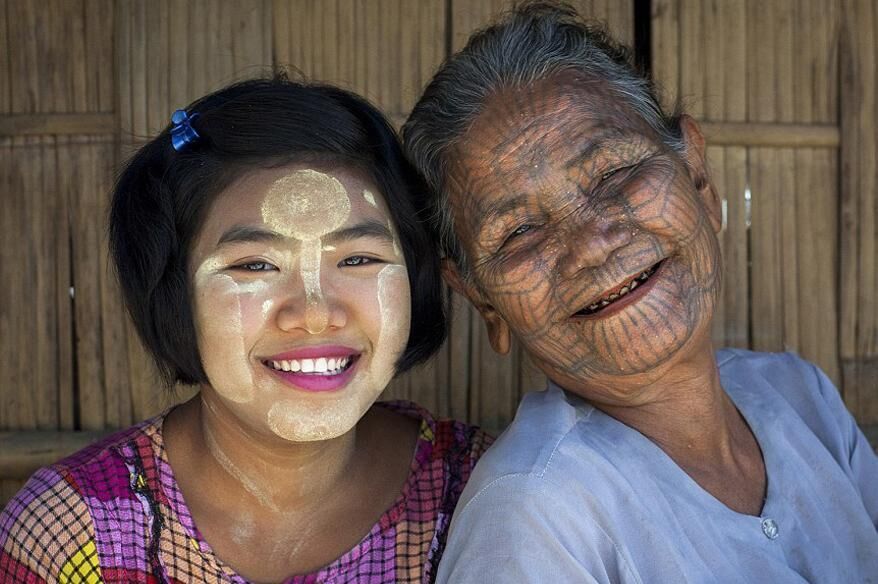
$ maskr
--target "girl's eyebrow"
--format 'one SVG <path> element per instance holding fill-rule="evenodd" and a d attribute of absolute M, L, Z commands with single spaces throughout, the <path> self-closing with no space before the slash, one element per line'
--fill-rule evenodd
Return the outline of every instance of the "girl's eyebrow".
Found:
<path fill-rule="evenodd" d="M 343 242 L 350 241 L 365 237 L 383 240 L 389 243 L 393 243 L 393 236 L 388 225 L 373 219 L 368 219 L 351 226 L 340 229 L 326 235 L 321 239 L 328 244 L 335 244 Z"/>
<path fill-rule="evenodd" d="M 262 242 L 273 243 L 277 243 L 283 240 L 284 236 L 274 231 L 264 228 L 251 226 L 235 225 L 224 232 L 217 242 L 216 247 L 218 248 L 231 243 Z"/>

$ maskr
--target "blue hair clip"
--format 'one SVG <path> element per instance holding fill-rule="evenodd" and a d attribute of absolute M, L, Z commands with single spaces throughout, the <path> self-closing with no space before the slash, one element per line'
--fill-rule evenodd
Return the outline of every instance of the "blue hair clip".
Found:
<path fill-rule="evenodd" d="M 179 152 L 189 144 L 197 140 L 200 136 L 196 130 L 192 127 L 191 123 L 198 117 L 197 113 L 190 117 L 184 109 L 178 109 L 173 114 L 171 119 L 173 126 L 171 129 L 171 135 L 172 145 L 175 150 Z"/>

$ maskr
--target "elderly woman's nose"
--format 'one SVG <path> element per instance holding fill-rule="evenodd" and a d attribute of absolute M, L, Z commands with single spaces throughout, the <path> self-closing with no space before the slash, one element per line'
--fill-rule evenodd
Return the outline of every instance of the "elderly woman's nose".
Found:
<path fill-rule="evenodd" d="M 631 230 L 619 223 L 598 220 L 579 226 L 569 233 L 566 244 L 566 252 L 563 257 L 560 268 L 563 277 L 571 277 L 576 275 L 580 270 L 600 266 L 618 249 L 630 243 L 632 236 Z"/>
<path fill-rule="evenodd" d="M 320 334 L 329 329 L 335 329 L 343 327 L 346 322 L 346 312 L 331 288 L 321 285 L 319 274 L 312 278 L 310 274 L 303 274 L 303 278 L 287 287 L 277 314 L 277 325 L 281 330 L 290 331 L 298 329 L 306 331 L 311 334 Z"/>

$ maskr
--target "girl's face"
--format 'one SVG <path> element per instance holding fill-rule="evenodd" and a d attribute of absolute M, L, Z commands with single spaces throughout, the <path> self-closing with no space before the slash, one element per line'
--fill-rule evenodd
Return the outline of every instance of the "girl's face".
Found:
<path fill-rule="evenodd" d="M 395 363 L 407 345 L 410 320 L 410 290 L 404 258 L 383 198 L 364 173 L 352 169 L 293 165 L 253 171 L 223 191 L 212 205 L 191 254 L 190 267 L 199 353 L 212 391 L 248 428 L 296 442 L 331 439 L 347 432 L 358 422 L 395 374 Z"/>

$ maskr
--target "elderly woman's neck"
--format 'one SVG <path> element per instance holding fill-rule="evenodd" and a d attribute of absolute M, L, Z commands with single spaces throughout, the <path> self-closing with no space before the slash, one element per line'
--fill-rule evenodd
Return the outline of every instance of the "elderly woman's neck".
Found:
<path fill-rule="evenodd" d="M 752 439 L 749 428 L 722 387 L 712 344 L 706 341 L 702 347 L 666 370 L 660 377 L 651 380 L 648 385 L 640 390 L 638 401 L 634 404 L 592 404 L 599 409 L 642 433 L 674 458 L 678 457 L 719 461 L 731 455 L 735 445 Z"/>

